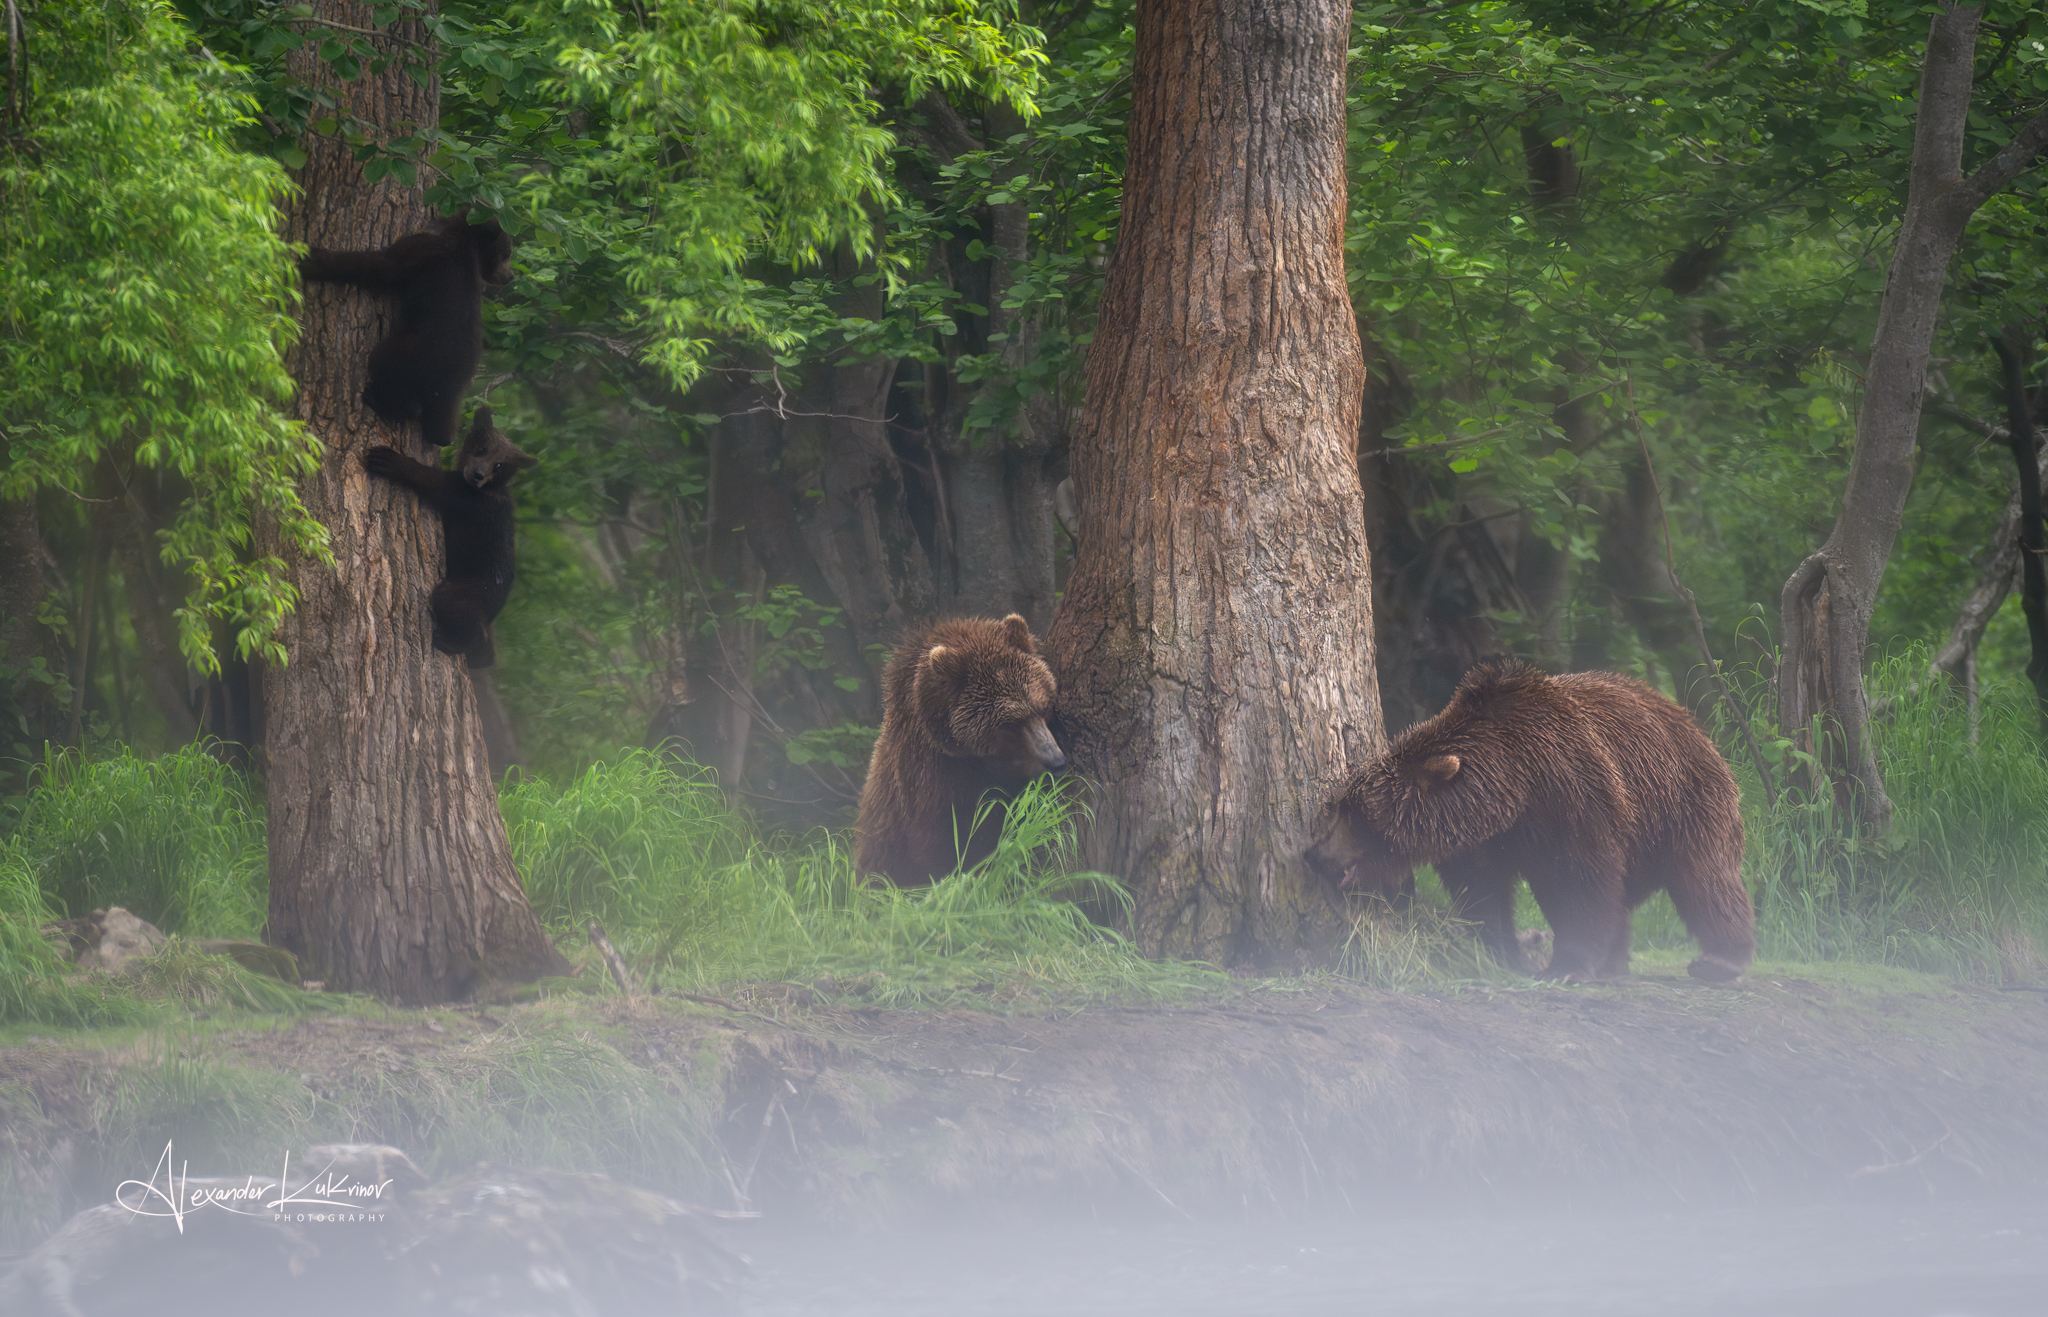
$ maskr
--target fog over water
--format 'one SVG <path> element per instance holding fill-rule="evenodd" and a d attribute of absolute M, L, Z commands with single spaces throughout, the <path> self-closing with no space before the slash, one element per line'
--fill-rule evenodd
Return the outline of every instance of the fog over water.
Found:
<path fill-rule="evenodd" d="M 2048 1191 L 2026 1202 L 1948 1201 L 1682 1212 L 1630 1210 L 1624 1202 L 1601 1212 L 1504 1211 L 1478 1216 L 1361 1217 L 1304 1224 L 1113 1226 L 1087 1222 L 1035 1229 L 882 1232 L 828 1237 L 768 1229 L 736 1241 L 756 1262 L 744 1313 L 752 1317 L 1035 1317 L 1040 1314 L 1319 1317 L 1323 1314 L 1437 1317 L 2041 1317 L 2048 1312 Z"/>

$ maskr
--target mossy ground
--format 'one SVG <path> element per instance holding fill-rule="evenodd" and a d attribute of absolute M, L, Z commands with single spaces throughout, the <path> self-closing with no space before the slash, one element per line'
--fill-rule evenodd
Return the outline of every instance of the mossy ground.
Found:
<path fill-rule="evenodd" d="M 1597 1196 L 1625 1185 L 1690 1202 L 1767 1193 L 2009 1185 L 2048 1168 L 2048 996 L 1967 986 L 1896 968 L 1764 964 L 1736 990 L 1694 985 L 1677 951 L 1644 954 L 1633 981 L 1573 987 L 1512 980 L 1394 993 L 1332 975 L 1240 983 L 1163 1002 L 1079 1005 L 1035 1012 L 885 1008 L 787 983 L 728 987 L 719 1006 L 667 997 L 574 994 L 509 1005 L 411 1012 L 346 998 L 336 1011 L 290 1017 L 229 1013 L 172 1027 L 0 1030 L 0 1231 L 20 1249 L 128 1176 L 146 1174 L 169 1141 L 197 1172 L 275 1173 L 282 1154 L 321 1141 L 391 1141 L 438 1175 L 483 1160 L 595 1170 L 715 1206 L 848 1227 L 985 1212 L 1065 1211 L 1086 1203 L 1192 1216 L 1258 1200 L 1292 1210 L 1357 1205 L 1388 1194 Z"/>

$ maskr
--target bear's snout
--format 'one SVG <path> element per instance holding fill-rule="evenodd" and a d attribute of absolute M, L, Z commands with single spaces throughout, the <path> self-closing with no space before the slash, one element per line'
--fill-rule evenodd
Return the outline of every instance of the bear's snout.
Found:
<path fill-rule="evenodd" d="M 1033 719 L 1023 728 L 1029 749 L 1038 760 L 1044 772 L 1058 772 L 1066 768 L 1067 758 L 1050 731 L 1043 719 Z"/>

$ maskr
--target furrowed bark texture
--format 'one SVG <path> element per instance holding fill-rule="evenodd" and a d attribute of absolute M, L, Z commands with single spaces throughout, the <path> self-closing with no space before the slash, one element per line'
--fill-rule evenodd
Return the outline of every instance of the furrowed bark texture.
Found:
<path fill-rule="evenodd" d="M 1967 179 L 1960 174 L 1980 10 L 1950 5 L 1932 20 L 1923 67 L 1908 197 L 1875 332 L 1842 512 L 1828 541 L 1793 572 L 1781 595 L 1780 722 L 1822 765 L 1808 789 L 1834 791 L 1841 806 L 1870 830 L 1882 830 L 1891 812 L 1867 729 L 1870 712 L 1861 670 L 1873 607 L 1910 490 L 1927 361 L 1950 261 L 1969 218 L 1981 204 L 2029 166 L 2048 138 L 2048 112 L 2025 124 L 2010 144 Z"/>
<path fill-rule="evenodd" d="M 307 975 L 337 990 L 367 991 L 399 1002 L 437 1002 L 466 996 L 484 978 L 518 979 L 567 970 L 532 915 L 511 860 L 470 681 L 461 659 L 432 651 L 427 595 L 442 573 L 439 520 L 392 482 L 372 482 L 359 462 L 364 449 L 382 443 L 433 462 L 415 427 L 388 427 L 360 402 L 368 353 L 387 327 L 393 300 L 337 284 L 306 285 L 303 336 L 292 357 L 299 415 L 327 445 L 322 467 L 302 490 L 307 505 L 330 529 L 336 563 L 332 569 L 297 559 L 273 534 L 264 548 L 289 560 L 303 600 L 282 631 L 290 662 L 264 680 L 271 889 L 269 939 L 297 955 Z M 287 218 L 287 237 L 316 246 L 379 249 L 430 220 L 419 192 L 389 178 L 371 186 L 345 144 L 310 137 L 300 196 Z M 348 110 L 392 135 L 437 119 L 438 90 L 413 83 L 394 58 L 387 72 L 343 84 L 308 51 L 294 56 L 294 73 L 333 93 Z M 321 22 L 373 28 L 369 5 L 320 4 Z M 417 43 L 428 39 L 420 25 L 408 22 L 397 32 Z M 396 58 L 397 43 L 372 38 Z"/>
<path fill-rule="evenodd" d="M 1306 832 L 1339 774 L 1385 743 L 1373 662 L 1370 570 L 1354 454 L 1365 365 L 1343 274 L 1343 89 L 1349 6 L 1329 0 L 1282 5 L 1242 0 L 1146 0 L 1141 5 L 1121 235 L 1090 356 L 1086 402 L 1071 457 L 1081 530 L 1078 559 L 1047 645 L 1059 681 L 1065 748 L 1101 793 L 1083 844 L 1084 863 L 1128 879 L 1137 898 L 1133 932 L 1147 951 L 1238 964 L 1285 963 L 1322 947 L 1335 929 L 1334 909 L 1300 867 Z"/>

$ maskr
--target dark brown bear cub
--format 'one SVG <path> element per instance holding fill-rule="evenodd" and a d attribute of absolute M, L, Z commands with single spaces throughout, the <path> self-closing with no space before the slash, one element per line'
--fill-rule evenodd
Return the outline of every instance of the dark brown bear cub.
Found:
<path fill-rule="evenodd" d="M 1525 878 L 1554 932 L 1554 951 L 1542 978 L 1619 976 L 1628 973 L 1631 912 L 1654 891 L 1665 889 L 1704 953 L 1689 966 L 1692 976 L 1717 983 L 1738 980 L 1754 957 L 1753 911 L 1741 874 L 1743 831 L 1736 785 L 1719 753 L 1685 710 L 1642 683 L 1610 673 L 1583 673 L 1552 677 L 1520 664 L 1478 667 L 1464 679 L 1446 710 L 1397 737 L 1388 750 L 1355 772 L 1326 811 L 1307 858 L 1312 868 L 1343 885 L 1392 895 L 1420 862 L 1434 864 L 1459 916 L 1476 922 L 1485 945 L 1512 967 L 1528 969 L 1513 917 L 1516 878 Z"/>
<path fill-rule="evenodd" d="M 381 251 L 353 251 L 312 248 L 299 265 L 304 280 L 343 283 L 398 296 L 397 316 L 389 334 L 371 351 L 362 402 L 393 425 L 418 419 L 424 440 L 441 447 L 454 440 L 463 403 L 484 350 L 481 308 L 484 285 L 510 283 L 512 241 L 494 218 L 471 225 L 466 208 L 452 216 L 433 220 L 427 230 L 407 235 Z"/>
<path fill-rule="evenodd" d="M 446 567 L 444 578 L 431 593 L 432 643 L 437 651 L 465 656 L 469 669 L 485 668 L 495 664 L 493 622 L 509 598 L 515 575 L 514 503 L 508 487 L 515 475 L 537 463 L 494 427 L 492 407 L 480 406 L 459 453 L 456 471 L 424 465 L 388 447 L 373 447 L 363 454 L 362 463 L 371 474 L 407 486 L 441 517 L 444 533 Z"/>
<path fill-rule="evenodd" d="M 900 643 L 883 674 L 884 712 L 860 805 L 856 852 L 856 869 L 915 886 L 978 862 L 994 850 L 1006 810 L 1000 803 L 970 836 L 976 811 L 985 793 L 1013 794 L 1042 773 L 1060 771 L 1067 760 L 1046 725 L 1057 689 L 1051 670 L 1038 656 L 1027 622 L 1014 613 L 1001 621 L 966 619 L 937 622 Z"/>

